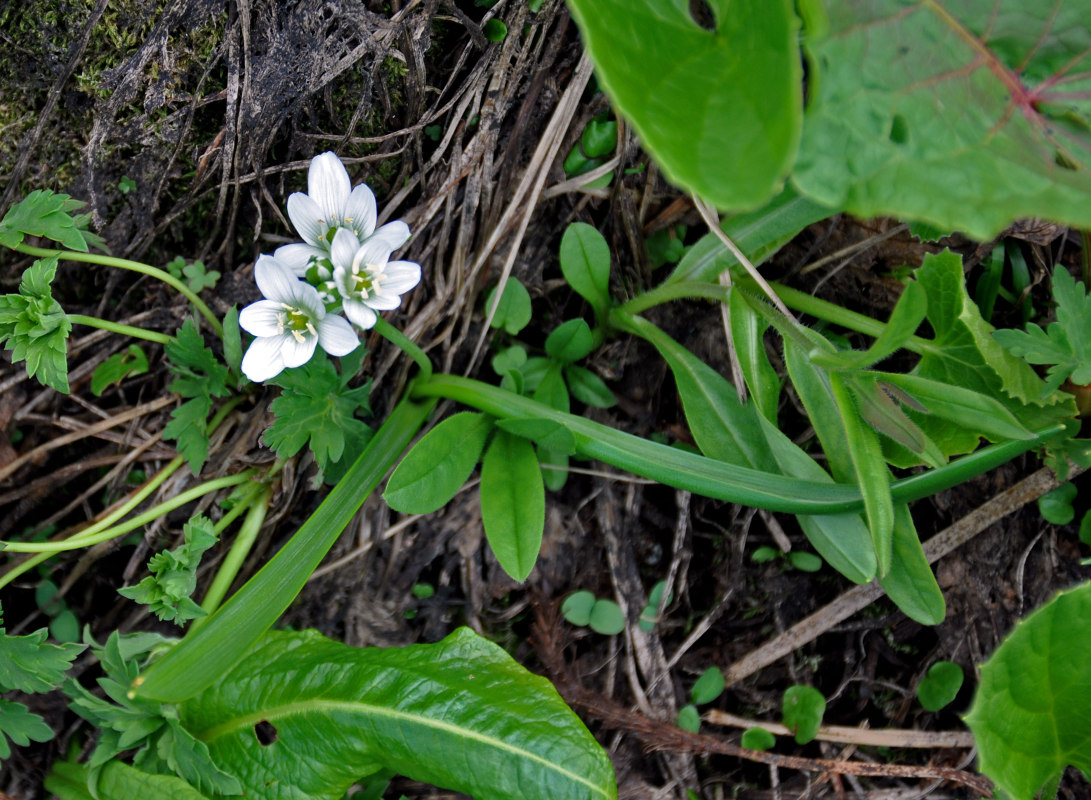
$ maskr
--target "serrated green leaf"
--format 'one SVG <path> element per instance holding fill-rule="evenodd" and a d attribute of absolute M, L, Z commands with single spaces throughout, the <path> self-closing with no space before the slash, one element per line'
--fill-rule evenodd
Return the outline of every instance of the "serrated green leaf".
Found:
<path fill-rule="evenodd" d="M 208 455 L 209 440 L 207 430 L 207 419 L 212 407 L 212 398 L 227 396 L 230 392 L 227 386 L 228 371 L 205 344 L 195 321 L 191 318 L 186 320 L 174 338 L 164 346 L 170 371 L 176 376 L 169 388 L 188 400 L 172 412 L 171 420 L 164 429 L 163 439 L 176 440 L 179 451 L 186 459 L 194 475 L 199 473 Z"/>
<path fill-rule="evenodd" d="M 69 212 L 84 206 L 82 202 L 73 200 L 67 195 L 54 193 L 49 190 L 35 190 L 19 203 L 9 209 L 0 223 L 0 243 L 13 248 L 22 242 L 24 235 L 43 236 L 58 242 L 69 249 L 85 252 L 89 249 L 83 233 L 77 226 L 77 220 Z"/>
<path fill-rule="evenodd" d="M 209 397 L 196 397 L 185 402 L 171 412 L 171 419 L 163 429 L 163 439 L 175 441 L 180 454 L 186 459 L 194 475 L 199 474 L 204 463 L 207 459 L 210 442 L 207 430 L 207 420 L 212 404 Z"/>
<path fill-rule="evenodd" d="M 17 745 L 24 746 L 32 741 L 45 742 L 52 740 L 55 735 L 53 731 L 38 714 L 31 713 L 25 705 L 11 701 L 0 699 L 0 761 L 10 756 L 11 752 L 8 738 Z"/>
<path fill-rule="evenodd" d="M 819 729 L 826 706 L 825 697 L 817 690 L 809 686 L 795 685 L 786 690 L 783 697 L 782 708 L 783 724 L 791 730 L 798 744 L 805 744 L 813 740 Z"/>
<path fill-rule="evenodd" d="M 486 440 L 494 422 L 484 414 L 461 412 L 439 423 L 430 431 L 409 451 L 390 477 L 383 498 L 393 508 L 404 513 L 431 513 L 449 502 L 469 478 L 484 448 Z"/>
<path fill-rule="evenodd" d="M 15 690 L 30 693 L 41 693 L 51 691 L 61 684 L 64 679 L 64 674 L 70 667 L 72 662 L 85 648 L 78 644 L 67 644 L 57 645 L 46 642 L 47 632 L 44 628 L 27 635 L 17 636 L 7 635 L 4 628 L 0 627 L 0 690 Z"/>
<path fill-rule="evenodd" d="M 574 364 L 566 364 L 563 373 L 567 385 L 572 396 L 589 406 L 600 408 L 609 408 L 616 404 L 616 399 L 613 394 L 603 381 L 594 373 L 587 369 Z"/>
<path fill-rule="evenodd" d="M 305 445 L 310 448 L 320 469 L 326 474 L 335 464 L 341 463 L 349 442 L 354 444 L 353 459 L 372 433 L 367 425 L 355 417 L 358 412 L 367 413 L 370 382 L 359 388 L 349 389 L 328 359 L 319 354 L 303 366 L 282 371 L 272 382 L 282 388 L 282 394 L 270 404 L 276 420 L 263 434 L 263 441 L 282 458 L 294 456 Z"/>
<path fill-rule="evenodd" d="M 545 342 L 545 349 L 548 355 L 552 358 L 565 363 L 569 363 L 582 359 L 590 353 L 594 346 L 594 340 L 589 326 L 583 319 L 573 319 L 563 323 L 551 332 Z"/>
<path fill-rule="evenodd" d="M 589 591 L 583 590 L 572 593 L 566 598 L 561 607 L 561 614 L 569 623 L 583 628 L 589 624 L 591 611 L 596 602 L 594 594 Z"/>
<path fill-rule="evenodd" d="M 544 487 L 536 455 L 529 441 L 498 429 L 483 458 L 480 484 L 482 521 L 489 544 L 500 565 L 515 580 L 524 581 L 532 570 L 540 549 L 544 527 L 545 510 Z"/>
<path fill-rule="evenodd" d="M 605 238 L 593 227 L 584 223 L 571 223 L 565 230 L 560 247 L 560 264 L 563 275 L 573 290 L 588 302 L 598 317 L 603 317 L 610 306 L 609 282 L 611 259 L 609 248 Z"/>
<path fill-rule="evenodd" d="M 954 701 L 963 682 L 964 676 L 961 667 L 951 661 L 938 661 L 930 667 L 925 677 L 917 687 L 917 695 L 921 704 L 926 710 L 936 712 Z"/>
<path fill-rule="evenodd" d="M 697 705 L 709 703 L 717 699 L 724 690 L 725 682 L 723 672 L 718 668 L 709 666 L 699 677 L 692 687 L 690 693 L 692 702 Z"/>
<path fill-rule="evenodd" d="M 130 344 L 124 353 L 116 353 L 97 366 L 93 373 L 91 383 L 91 390 L 93 395 L 100 396 L 107 387 L 114 383 L 120 383 L 126 376 L 143 374 L 148 371 L 148 360 L 140 345 Z"/>
<path fill-rule="evenodd" d="M 1087 657 L 1087 643 L 1091 637 L 1091 584 L 1085 584 L 1060 594 L 1017 625 L 1015 629 L 981 668 L 981 681 L 966 722 L 974 734 L 981 771 L 1014 800 L 1032 800 L 1041 787 L 1058 777 L 1068 764 L 1091 775 L 1091 661 Z"/>
<path fill-rule="evenodd" d="M 944 620 L 946 609 L 944 597 L 928 562 L 907 504 L 895 505 L 891 566 L 887 574 L 878 579 L 884 591 L 903 613 L 912 619 L 925 625 L 938 625 Z"/>
<path fill-rule="evenodd" d="M 793 162 L 798 144 L 802 113 L 801 76 L 796 19 L 789 2 L 711 0 L 708 4 L 715 18 L 715 31 L 702 28 L 682 2 L 663 3 L 652 0 L 570 0 L 569 4 L 601 82 L 619 112 L 632 121 L 645 148 L 656 158 L 670 181 L 726 209 L 753 208 L 768 199 L 779 187 Z"/>
<path fill-rule="evenodd" d="M 11 351 L 13 364 L 24 360 L 28 376 L 62 393 L 69 393 L 67 373 L 67 338 L 72 327 L 69 319 L 51 293 L 51 284 L 56 274 L 57 258 L 38 259 L 23 273 L 18 294 L 0 295 L 0 343 L 6 343 L 5 348 Z"/>
<path fill-rule="evenodd" d="M 861 4 L 845 0 L 829 0 L 824 4 L 830 25 L 824 36 L 807 40 L 812 73 L 803 138 L 793 180 L 809 196 L 862 217 L 891 216 L 925 221 L 987 241 L 1015 218 L 1040 217 L 1080 227 L 1091 225 L 1091 137 L 1087 134 L 1091 108 L 1079 78 L 1091 65 L 1085 21 L 1089 9 L 1085 0 L 1068 0 L 1047 4 L 1010 0 L 948 4 L 931 0 L 910 5 L 896 0 Z"/>
<path fill-rule="evenodd" d="M 500 328 L 512 335 L 517 335 L 531 320 L 531 299 L 525 287 L 515 277 L 509 277 L 491 323 L 491 327 Z M 488 293 L 485 303 L 486 310 L 491 308 L 495 297 L 495 287 Z"/>
<path fill-rule="evenodd" d="M 305 797 L 315 800 L 337 800 L 358 777 L 381 766 L 408 777 L 483 798 L 522 800 L 584 798 L 611 800 L 617 796 L 610 761 L 547 681 L 524 670 L 500 648 L 463 627 L 438 644 L 391 648 L 353 648 L 312 633 L 269 633 L 230 674 L 181 707 L 183 723 L 208 743 L 216 762 L 231 766 L 251 799 Z M 275 728 L 275 740 L 264 747 L 254 734 L 255 725 L 263 721 Z M 337 736 L 316 736 L 314 732 L 336 728 Z"/>

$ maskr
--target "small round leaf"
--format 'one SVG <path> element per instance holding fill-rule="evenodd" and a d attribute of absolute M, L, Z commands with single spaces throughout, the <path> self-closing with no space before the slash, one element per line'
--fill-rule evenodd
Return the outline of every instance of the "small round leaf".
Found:
<path fill-rule="evenodd" d="M 1075 516 L 1075 511 L 1071 505 L 1077 494 L 1076 486 L 1070 482 L 1066 482 L 1039 498 L 1038 505 L 1041 516 L 1048 522 L 1058 525 L 1065 525 L 1071 522 Z"/>
<path fill-rule="evenodd" d="M 793 733 L 798 744 L 805 744 L 814 739 L 820 726 L 826 705 L 825 697 L 817 690 L 811 687 L 796 685 L 785 691 L 782 704 L 783 722 Z"/>
<path fill-rule="evenodd" d="M 748 749 L 762 751 L 770 749 L 775 745 L 775 736 L 765 728 L 753 727 L 746 730 L 741 737 L 741 746 Z"/>
<path fill-rule="evenodd" d="M 687 705 L 679 710 L 677 721 L 677 726 L 683 730 L 693 733 L 697 733 L 700 728 L 700 715 L 697 709 L 694 705 Z"/>
<path fill-rule="evenodd" d="M 959 665 L 949 661 L 938 661 L 931 666 L 926 675 L 917 688 L 917 695 L 921 704 L 926 710 L 935 712 L 941 709 L 953 701 L 962 685 L 964 678 L 963 671 Z"/>
<path fill-rule="evenodd" d="M 704 704 L 712 702 L 717 699 L 724 690 L 725 682 L 724 676 L 721 670 L 715 667 L 708 667 L 701 675 L 691 689 L 691 699 L 694 704 Z"/>
<path fill-rule="evenodd" d="M 591 609 L 588 626 L 596 632 L 603 635 L 615 635 L 622 632 L 625 627 L 625 618 L 620 608 L 615 602 L 599 598 Z"/>
<path fill-rule="evenodd" d="M 581 590 L 570 595 L 566 598 L 561 607 L 561 613 L 568 622 L 574 625 L 582 627 L 587 626 L 590 621 L 591 611 L 596 602 L 595 596 L 589 591 Z"/>

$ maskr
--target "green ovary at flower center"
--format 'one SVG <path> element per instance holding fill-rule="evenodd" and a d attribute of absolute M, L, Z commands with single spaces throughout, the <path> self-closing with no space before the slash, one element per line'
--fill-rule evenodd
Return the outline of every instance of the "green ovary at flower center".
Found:
<path fill-rule="evenodd" d="M 290 333 L 297 341 L 302 342 L 309 335 L 313 336 L 318 334 L 311 321 L 310 314 L 303 310 L 285 306 L 285 311 L 281 312 L 278 327 L 281 333 Z"/>
<path fill-rule="evenodd" d="M 358 273 L 354 272 L 352 275 L 353 287 L 353 292 L 359 294 L 366 300 L 375 289 L 375 283 L 370 272 Z"/>

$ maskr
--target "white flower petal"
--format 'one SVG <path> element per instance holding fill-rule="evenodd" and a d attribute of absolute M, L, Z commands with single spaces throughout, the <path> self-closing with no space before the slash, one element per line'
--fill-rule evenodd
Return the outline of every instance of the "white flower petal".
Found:
<path fill-rule="evenodd" d="M 362 272 L 365 268 L 380 271 L 385 266 L 389 259 L 391 249 L 384 240 L 373 237 L 359 247 L 354 256 L 353 264 L 358 267 L 358 271 Z"/>
<path fill-rule="evenodd" d="M 250 334 L 260 337 L 267 337 L 279 334 L 280 313 L 284 310 L 279 303 L 269 300 L 261 300 L 247 306 L 241 310 L 238 321 L 240 326 Z"/>
<path fill-rule="evenodd" d="M 297 192 L 290 195 L 287 202 L 288 215 L 297 232 L 309 245 L 320 246 L 324 234 L 328 227 L 325 223 L 322 209 L 314 200 L 304 193 Z"/>
<path fill-rule="evenodd" d="M 339 158 L 333 152 L 326 152 L 313 158 L 308 173 L 308 194 L 322 210 L 324 219 L 331 225 L 339 224 L 341 215 L 350 191 L 351 185 L 347 171 Z"/>
<path fill-rule="evenodd" d="M 368 186 L 360 184 L 353 188 L 344 207 L 342 221 L 345 226 L 352 229 L 359 241 L 363 241 L 374 232 L 377 215 L 376 203 L 374 195 Z"/>
<path fill-rule="evenodd" d="M 390 251 L 397 250 L 405 244 L 410 237 L 410 230 L 407 224 L 401 220 L 397 220 L 386 224 L 378 228 L 369 238 L 369 240 L 382 241 L 386 243 Z"/>
<path fill-rule="evenodd" d="M 330 248 L 330 260 L 336 269 L 341 268 L 350 268 L 357 251 L 361 246 L 358 238 L 349 230 L 345 228 L 338 228 Z"/>
<path fill-rule="evenodd" d="M 301 342 L 290 335 L 282 337 L 283 341 L 281 352 L 285 368 L 295 368 L 307 363 L 313 355 L 318 342 L 317 336 L 305 334 Z"/>
<path fill-rule="evenodd" d="M 340 316 L 331 314 L 318 323 L 317 328 L 319 342 L 324 350 L 331 355 L 342 356 L 349 354 L 359 345 L 359 338 L 348 322 Z"/>
<path fill-rule="evenodd" d="M 278 247 L 274 253 L 274 257 L 278 262 L 287 267 L 298 277 L 305 277 L 308 266 L 312 258 L 321 258 L 325 256 L 325 251 L 310 244 L 302 243 L 294 243 Z"/>
<path fill-rule="evenodd" d="M 381 284 L 382 293 L 401 295 L 415 287 L 421 281 L 421 269 L 418 263 L 406 261 L 392 261 L 387 263 L 384 269 L 384 278 Z"/>
<path fill-rule="evenodd" d="M 284 336 L 274 336 L 272 337 L 260 337 L 252 342 L 243 358 L 241 365 L 242 370 L 249 380 L 256 382 L 264 382 L 280 373 L 285 368 L 281 352 Z"/>
<path fill-rule="evenodd" d="M 370 308 L 358 300 L 354 299 L 343 299 L 343 308 L 346 315 L 353 323 L 363 329 L 369 329 L 373 327 L 377 320 L 377 314 Z"/>
<path fill-rule="evenodd" d="M 400 297 L 396 294 L 392 293 L 388 294 L 385 293 L 381 294 L 372 294 L 363 302 L 368 306 L 376 310 L 392 310 L 398 308 L 401 303 Z"/>
<path fill-rule="evenodd" d="M 255 265 L 254 274 L 256 283 L 265 298 L 280 303 L 291 303 L 297 294 L 297 287 L 304 286 L 290 269 L 279 262 L 272 256 L 266 255 L 260 255 Z"/>

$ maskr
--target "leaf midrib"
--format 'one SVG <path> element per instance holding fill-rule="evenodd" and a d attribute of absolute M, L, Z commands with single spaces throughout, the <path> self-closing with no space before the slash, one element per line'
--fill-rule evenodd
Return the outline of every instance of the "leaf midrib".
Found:
<path fill-rule="evenodd" d="M 588 788 L 596 795 L 606 798 L 610 795 L 590 779 L 569 770 L 531 751 L 511 745 L 498 738 L 492 737 L 446 722 L 381 706 L 354 701 L 308 700 L 290 703 L 235 717 L 211 727 L 195 736 L 201 741 L 206 743 L 242 730 L 249 730 L 262 721 L 273 723 L 278 720 L 294 716 L 339 711 L 408 722 L 428 728 L 449 732 L 542 765 L 548 769 Z"/>

